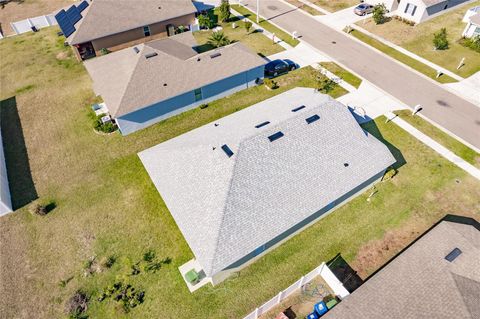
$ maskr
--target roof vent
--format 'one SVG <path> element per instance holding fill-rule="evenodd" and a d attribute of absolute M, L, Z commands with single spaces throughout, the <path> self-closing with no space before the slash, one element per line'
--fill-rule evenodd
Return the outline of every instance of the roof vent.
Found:
<path fill-rule="evenodd" d="M 164 83 L 163 86 L 166 87 L 167 85 L 167 83 Z"/>
<path fill-rule="evenodd" d="M 229 146 L 225 144 L 223 145 L 222 145 L 221 149 L 222 147 L 222 149 L 226 154 L 229 158 L 234 155 L 233 151 L 228 147 Z"/>
<path fill-rule="evenodd" d="M 222 53 L 219 52 L 215 53 L 211 55 L 210 56 L 211 59 L 221 56 L 221 54 Z"/>
<path fill-rule="evenodd" d="M 305 108 L 307 106 L 304 105 L 302 105 L 298 107 L 291 110 L 292 112 L 296 112 L 300 111 L 300 110 Z"/>
<path fill-rule="evenodd" d="M 141 51 L 136 47 L 133 47 L 134 52 L 137 54 Z"/>
<path fill-rule="evenodd" d="M 462 251 L 458 248 L 454 248 L 445 258 L 447 261 L 452 262 L 460 255 L 462 254 Z"/>
<path fill-rule="evenodd" d="M 201 60 L 200 56 L 198 59 L 197 57 L 197 62 L 200 62 Z"/>
<path fill-rule="evenodd" d="M 269 138 L 270 142 L 272 142 L 284 136 L 283 132 L 280 131 L 272 135 L 268 136 L 268 140 Z"/>
<path fill-rule="evenodd" d="M 255 126 L 255 128 L 260 128 L 269 124 L 271 123 L 268 121 L 264 121 L 266 122 L 263 122 Z"/>
<path fill-rule="evenodd" d="M 158 53 L 154 52 L 150 53 L 149 53 L 145 55 L 145 58 L 148 59 L 154 57 L 158 55 Z"/>
<path fill-rule="evenodd" d="M 307 118 L 306 119 L 307 124 L 310 124 L 320 119 L 320 117 L 316 114 L 312 116 Z"/>
<path fill-rule="evenodd" d="M 344 165 L 343 163 L 344 167 L 348 167 L 349 165 L 349 163 L 344 163 Z"/>

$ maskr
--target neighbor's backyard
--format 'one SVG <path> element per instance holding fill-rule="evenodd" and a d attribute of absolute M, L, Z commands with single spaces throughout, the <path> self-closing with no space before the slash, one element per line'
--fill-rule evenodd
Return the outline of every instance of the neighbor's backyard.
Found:
<path fill-rule="evenodd" d="M 369 190 L 215 288 L 207 286 L 191 295 L 176 268 L 194 257 L 137 156 L 138 152 L 293 87 L 314 85 L 311 69 L 300 69 L 278 78 L 279 89 L 271 91 L 262 86 L 249 89 L 209 104 L 208 108 L 192 110 L 126 137 L 116 134 L 104 136 L 94 133 L 88 113 L 94 97 L 90 80 L 82 65 L 75 60 L 69 48 L 63 46 L 63 39 L 56 35 L 57 29 L 51 28 L 0 41 L 0 57 L 1 105 L 0 116 L 12 194 L 17 211 L 0 219 L 0 296 L 0 313 L 7 318 L 57 318 L 65 316 L 65 304 L 77 289 L 83 289 L 91 296 L 87 313 L 92 318 L 240 318 L 321 263 L 340 253 L 357 268 L 362 276 L 368 275 L 446 213 L 466 214 L 479 218 L 480 183 L 391 123 L 386 124 L 382 117 L 364 127 L 388 145 L 398 160 L 398 175 L 377 185 L 378 192 L 368 201 Z M 104 289 L 120 279 L 145 292 L 145 302 L 126 314 L 114 299 L 97 300 Z M 132 270 L 147 250 L 154 250 L 158 259 L 167 260 L 155 273 L 141 268 L 139 274 L 133 275 Z M 46 216 L 31 215 L 27 204 L 38 196 L 42 200 L 55 201 L 56 208 Z M 102 268 L 104 258 L 113 256 L 114 263 Z M 332 93 L 336 96 L 345 93 L 339 90 Z"/>
<path fill-rule="evenodd" d="M 467 77 L 479 71 L 480 71 L 480 53 L 464 46 L 459 43 L 466 24 L 461 21 L 468 8 L 480 5 L 480 1 L 476 1 L 458 8 L 415 26 L 411 26 L 398 20 L 393 19 L 383 24 L 375 25 L 372 18 L 367 19 L 365 23 L 363 21 L 356 23 L 361 27 L 390 41 L 463 77 Z M 449 44 L 449 48 L 445 50 L 434 50 L 432 41 L 434 33 L 438 32 L 442 27 L 446 28 Z M 457 71 L 457 67 L 463 57 L 465 60 L 465 65 Z"/>

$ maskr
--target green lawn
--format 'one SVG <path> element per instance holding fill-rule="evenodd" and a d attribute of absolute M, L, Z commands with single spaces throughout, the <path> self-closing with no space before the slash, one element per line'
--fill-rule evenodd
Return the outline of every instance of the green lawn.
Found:
<path fill-rule="evenodd" d="M 343 68 L 337 64 L 333 62 L 321 62 L 320 65 L 337 76 L 341 78 L 348 83 L 357 88 L 359 87 L 362 81 L 362 80 L 353 74 Z"/>
<path fill-rule="evenodd" d="M 359 4 L 359 0 L 312 0 L 310 1 L 314 3 L 320 7 L 330 12 L 334 12 L 348 8 Z"/>
<path fill-rule="evenodd" d="M 352 30 L 350 34 L 365 43 L 379 50 L 393 58 L 407 65 L 429 77 L 441 83 L 446 83 L 457 82 L 456 80 L 447 75 L 442 75 L 438 78 L 436 78 L 436 71 L 430 67 L 398 51 L 391 47 L 384 44 L 357 30 Z"/>
<path fill-rule="evenodd" d="M 285 1 L 304 11 L 308 13 L 313 16 L 323 15 L 323 13 L 312 7 L 298 0 L 287 0 Z"/>
<path fill-rule="evenodd" d="M 229 22 L 223 23 L 219 23 L 227 37 L 233 42 L 241 42 L 263 57 L 268 56 L 286 50 L 281 46 L 275 43 L 260 32 L 255 31 L 253 28 L 248 33 L 244 27 L 244 21 L 239 21 L 237 17 L 232 16 Z M 214 47 L 207 42 L 214 31 L 208 30 L 202 30 L 193 33 L 194 36 L 198 44 L 197 51 L 202 52 L 214 49 Z M 235 23 L 237 26 L 234 30 L 231 23 Z"/>
<path fill-rule="evenodd" d="M 221 284 L 215 287 L 205 287 L 193 294 L 189 293 L 177 268 L 192 258 L 192 253 L 137 156 L 138 152 L 296 86 L 313 86 L 312 69 L 304 68 L 278 78 L 279 89 L 270 91 L 262 86 L 249 89 L 209 104 L 205 109 L 197 108 L 125 137 L 116 134 L 105 136 L 95 134 L 87 114 L 94 97 L 90 80 L 82 65 L 75 60 L 69 48 L 64 48 L 63 39 L 56 36 L 57 28 L 47 28 L 37 32 L 0 40 L 1 117 L 3 138 L 8 141 L 14 140 L 19 147 L 6 149 L 7 162 L 20 170 L 9 171 L 10 177 L 20 177 L 28 183 L 13 182 L 12 194 L 18 207 L 38 195 L 41 199 L 54 199 L 57 207 L 45 217 L 31 215 L 26 206 L 0 219 L 1 262 L 0 281 L 0 312 L 7 318 L 29 318 L 34 313 L 36 318 L 63 318 L 66 300 L 80 287 L 92 295 L 87 315 L 93 318 L 240 318 L 318 265 L 339 253 L 355 264 L 357 253 L 371 241 L 381 239 L 386 231 L 393 231 L 415 222 L 416 227 L 426 229 L 447 212 L 472 212 L 478 219 L 478 199 L 480 195 L 480 183 L 391 123 L 386 124 L 383 118 L 365 127 L 383 140 L 399 159 L 399 173 L 394 179 L 377 185 L 378 193 L 366 202 L 368 192 L 358 197 Z M 145 291 L 145 303 L 125 314 L 111 298 L 102 302 L 97 301 L 100 290 L 121 279 Z M 141 273 L 135 276 L 128 275 L 131 265 L 137 262 L 148 249 L 154 249 L 159 259 L 170 258 L 172 263 L 163 265 L 157 273 Z M 111 269 L 101 268 L 94 275 L 84 276 L 84 263 L 94 255 L 97 261 L 114 254 L 118 259 Z M 376 260 L 374 266 L 359 268 L 363 273 L 369 274 L 399 250 L 391 248 L 383 258 Z M 4 134 L 17 131 L 15 136 Z"/>
<path fill-rule="evenodd" d="M 480 154 L 470 148 L 456 139 L 452 137 L 435 126 L 418 116 L 411 116 L 412 112 L 408 110 L 395 111 L 395 113 L 403 119 L 408 122 L 419 130 L 433 139 L 466 161 L 475 166 L 480 168 Z"/>
<path fill-rule="evenodd" d="M 394 19 L 381 25 L 375 25 L 372 18 L 368 19 L 365 24 L 363 22 L 357 23 L 362 27 L 416 54 L 453 72 L 463 77 L 467 77 L 479 71 L 480 71 L 480 53 L 475 51 L 460 44 L 459 41 L 466 24 L 461 21 L 465 13 L 468 8 L 480 5 L 480 1 L 476 1 L 464 6 L 459 6 L 459 8 L 422 23 L 415 26 L 411 26 Z M 450 47 L 446 50 L 434 50 L 432 41 L 434 33 L 439 31 L 442 27 L 446 28 Z M 456 69 L 459 63 L 462 58 L 465 58 L 465 65 L 458 70 Z"/>
<path fill-rule="evenodd" d="M 260 19 L 259 25 L 266 30 L 274 34 L 280 39 L 294 47 L 300 43 L 297 39 L 293 39 L 291 35 L 275 26 L 266 20 Z M 253 22 L 256 23 L 257 16 L 253 12 L 246 8 L 240 5 L 231 5 L 232 9 L 233 9 L 239 13 Z"/>

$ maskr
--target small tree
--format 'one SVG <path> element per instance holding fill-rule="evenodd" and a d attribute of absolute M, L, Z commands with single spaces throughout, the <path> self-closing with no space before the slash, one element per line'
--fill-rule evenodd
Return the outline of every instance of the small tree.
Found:
<path fill-rule="evenodd" d="M 439 32 L 435 33 L 434 34 L 433 42 L 435 49 L 440 50 L 444 50 L 448 49 L 449 45 L 449 43 L 447 37 L 447 33 L 446 28 L 442 28 Z"/>
<path fill-rule="evenodd" d="M 221 4 L 219 8 L 219 17 L 220 21 L 225 22 L 229 20 L 231 14 L 230 12 L 230 8 L 229 1 L 227 0 L 222 0 Z"/>
<path fill-rule="evenodd" d="M 249 33 L 252 26 L 253 25 L 252 22 L 248 21 L 245 21 L 244 23 L 244 27 L 247 33 Z"/>
<path fill-rule="evenodd" d="M 198 17 L 198 22 L 200 27 L 205 29 L 210 29 L 215 25 L 208 14 L 203 14 Z"/>
<path fill-rule="evenodd" d="M 230 39 L 222 32 L 224 31 L 217 31 L 212 34 L 207 43 L 215 47 L 221 47 L 227 45 L 231 43 Z"/>
<path fill-rule="evenodd" d="M 386 19 L 385 15 L 387 11 L 385 6 L 386 5 L 382 3 L 374 6 L 373 13 L 373 19 L 376 25 L 377 24 L 383 24 L 386 20 Z"/>

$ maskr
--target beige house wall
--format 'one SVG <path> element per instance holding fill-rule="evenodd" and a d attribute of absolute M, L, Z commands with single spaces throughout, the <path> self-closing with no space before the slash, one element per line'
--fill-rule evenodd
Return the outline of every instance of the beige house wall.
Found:
<path fill-rule="evenodd" d="M 157 39 L 167 37 L 167 25 L 171 24 L 177 27 L 183 25 L 189 25 L 194 24 L 195 18 L 195 13 L 149 25 L 151 36 L 144 37 L 143 26 L 138 28 L 119 33 L 101 38 L 97 39 L 91 41 L 97 55 L 100 55 L 100 50 L 104 48 L 110 51 L 116 51 L 127 47 Z"/>

